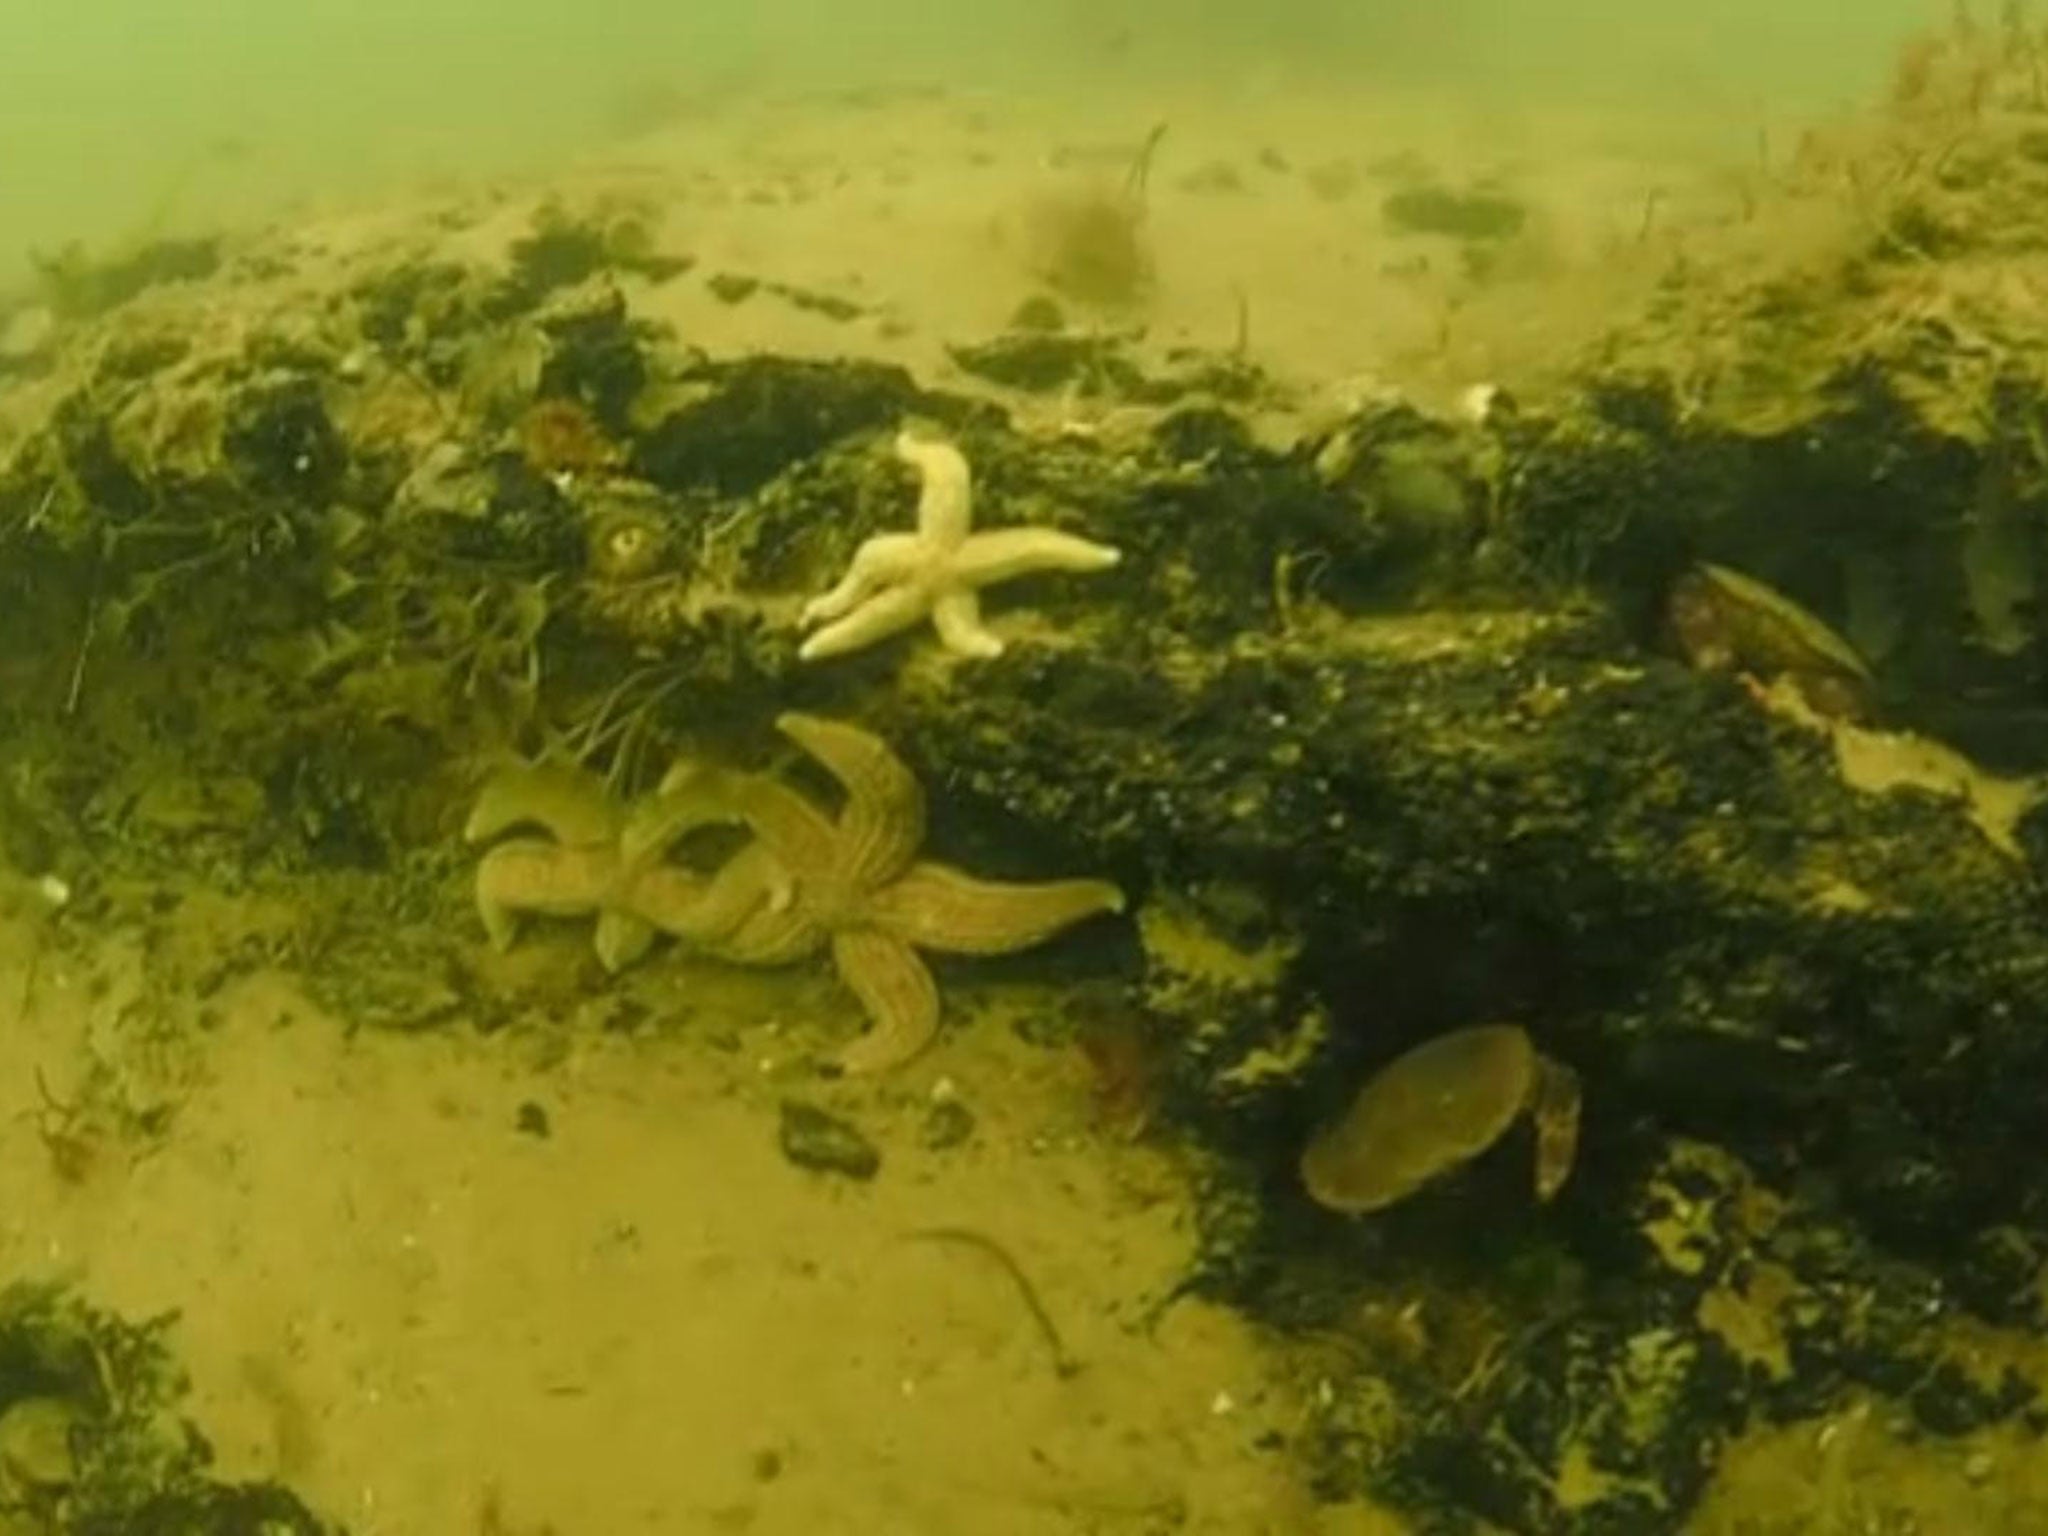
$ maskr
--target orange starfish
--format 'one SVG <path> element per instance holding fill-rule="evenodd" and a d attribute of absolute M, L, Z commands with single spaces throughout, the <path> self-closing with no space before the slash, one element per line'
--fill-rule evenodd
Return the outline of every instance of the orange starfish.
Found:
<path fill-rule="evenodd" d="M 880 739 L 854 726 L 788 713 L 776 725 L 841 783 L 846 798 L 836 817 L 778 778 L 681 764 L 653 795 L 627 808 L 612 800 L 595 774 L 555 763 L 511 769 L 486 785 L 464 831 L 469 842 L 484 842 L 526 825 L 550 834 L 507 838 L 486 851 L 476 873 L 477 907 L 493 944 L 509 947 L 520 914 L 597 917 L 596 950 L 608 971 L 618 971 L 645 954 L 657 930 L 732 964 L 780 966 L 826 951 L 870 1019 L 871 1029 L 838 1055 L 850 1072 L 877 1072 L 911 1059 L 937 1034 L 941 1008 L 936 985 L 918 950 L 997 955 L 1030 947 L 1097 913 L 1122 910 L 1123 896 L 1113 884 L 1089 879 L 1022 884 L 986 881 L 917 855 L 925 834 L 925 797 L 914 776 Z M 743 823 L 754 837 L 707 876 L 667 861 L 666 853 L 692 830 L 714 822 Z"/>
<path fill-rule="evenodd" d="M 793 883 L 786 892 L 744 902 L 745 914 L 722 935 L 705 935 L 702 897 L 670 904 L 653 885 L 636 886 L 634 908 L 656 926 L 686 934 L 712 955 L 745 965 L 783 965 L 829 949 L 840 977 L 860 1001 L 872 1027 L 838 1055 L 839 1064 L 849 1072 L 873 1072 L 899 1065 L 920 1052 L 935 1035 L 941 1014 L 937 986 L 917 950 L 996 955 L 1028 948 L 1097 913 L 1122 910 L 1123 895 L 1112 883 L 1084 879 L 1025 884 L 983 881 L 944 864 L 915 859 L 925 833 L 925 799 L 915 777 L 878 737 L 852 726 L 801 714 L 784 714 L 776 726 L 830 772 L 845 790 L 845 804 L 834 818 L 793 788 L 767 775 L 729 775 L 706 786 L 757 839 L 727 864 L 741 896 L 746 885 L 784 871 Z"/>

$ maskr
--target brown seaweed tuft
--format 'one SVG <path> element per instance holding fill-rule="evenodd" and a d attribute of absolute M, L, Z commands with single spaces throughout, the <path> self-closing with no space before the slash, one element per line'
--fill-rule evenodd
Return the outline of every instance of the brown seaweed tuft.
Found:
<path fill-rule="evenodd" d="M 1146 229 L 1147 190 L 1152 162 L 1166 128 L 1158 123 L 1135 152 L 1120 184 L 1089 181 L 1041 197 L 1026 210 L 1026 229 L 1034 274 L 1064 297 L 1086 304 L 1121 307 L 1141 302 L 1152 289 L 1155 270 L 1152 248 Z"/>
<path fill-rule="evenodd" d="M 1143 205 L 1122 189 L 1089 185 L 1044 197 L 1028 210 L 1028 230 L 1035 275 L 1062 296 L 1078 302 L 1104 306 L 1127 306 L 1141 301 L 1151 290 L 1155 267 L 1146 234 Z"/>

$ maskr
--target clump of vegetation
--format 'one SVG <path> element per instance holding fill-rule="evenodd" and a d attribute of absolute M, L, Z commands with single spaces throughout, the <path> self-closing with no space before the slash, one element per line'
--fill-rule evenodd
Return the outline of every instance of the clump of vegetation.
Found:
<path fill-rule="evenodd" d="M 1894 60 L 1889 101 L 1893 113 L 1904 118 L 1981 117 L 1987 108 L 2042 110 L 2048 103 L 2048 86 L 2043 74 L 2043 37 L 2029 24 L 2024 0 L 2002 0 L 1996 25 L 1980 25 L 1969 6 L 1958 0 L 1946 28 L 1925 28 L 1902 41 Z"/>
<path fill-rule="evenodd" d="M 1445 235 L 1468 241 L 1506 240 L 1520 233 L 1526 223 L 1527 211 L 1519 201 L 1498 190 L 1482 187 L 1459 190 L 1432 183 L 1403 188 L 1389 195 L 1382 204 L 1382 214 L 1390 226 L 1407 232 Z"/>
<path fill-rule="evenodd" d="M 497 309 L 506 315 L 532 307 L 557 289 L 572 287 L 603 272 L 629 273 L 659 283 L 690 269 L 692 258 L 662 254 L 657 247 L 657 223 L 652 210 L 625 198 L 600 198 L 591 208 L 573 211 L 552 200 L 536 209 L 528 234 L 512 242 L 510 270 L 497 296 Z"/>
<path fill-rule="evenodd" d="M 15 1285 L 0 1293 L 0 1503 L 9 1515 L 4 1529 L 45 1532 L 58 1536 L 130 1536 L 144 1532 L 181 1536 L 323 1536 L 335 1529 L 318 1520 L 286 1490 L 271 1484 L 225 1485 L 207 1476 L 211 1454 L 201 1436 L 174 1411 L 187 1383 L 164 1343 L 171 1319 L 163 1318 L 137 1325 L 92 1310 L 58 1287 Z"/>
<path fill-rule="evenodd" d="M 105 313 L 159 283 L 200 280 L 212 276 L 222 261 L 221 242 L 215 237 L 147 240 L 121 253 L 96 258 L 75 240 L 53 253 L 35 253 L 31 257 L 44 301 L 55 314 L 67 318 L 85 318 Z"/>
<path fill-rule="evenodd" d="M 1151 164 L 1166 127 L 1160 123 L 1146 136 L 1121 185 L 1085 184 L 1040 197 L 1027 211 L 1027 234 L 1034 275 L 1064 297 L 1083 303 L 1105 306 L 1127 306 L 1141 301 L 1151 290 L 1156 269 L 1146 227 L 1146 193 Z"/>

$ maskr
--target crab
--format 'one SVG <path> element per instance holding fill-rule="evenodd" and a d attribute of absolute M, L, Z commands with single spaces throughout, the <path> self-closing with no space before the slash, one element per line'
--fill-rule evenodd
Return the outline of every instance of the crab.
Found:
<path fill-rule="evenodd" d="M 1428 1183 L 1477 1158 L 1526 1117 L 1533 1124 L 1535 1145 L 1534 1189 L 1538 1203 L 1547 1203 L 1567 1181 L 1576 1158 L 1581 1097 L 1577 1075 L 1567 1066 L 1539 1053 L 1526 1031 L 1516 1025 L 1496 1024 L 1459 1029 L 1416 1046 L 1384 1067 L 1366 1082 L 1344 1114 L 1313 1137 L 1299 1159 L 1300 1177 L 1312 1200 L 1347 1216 L 1373 1213 L 1403 1200 Z"/>
<path fill-rule="evenodd" d="M 1867 664 L 1848 641 L 1815 616 L 1770 586 L 1725 566 L 1702 562 L 1687 570 L 1672 587 L 1665 609 L 1667 627 L 1679 653 L 1697 670 L 1741 673 L 1759 693 L 1778 681 L 1789 684 L 1813 713 L 1827 719 L 1867 724 L 1874 714 L 1876 684 Z"/>

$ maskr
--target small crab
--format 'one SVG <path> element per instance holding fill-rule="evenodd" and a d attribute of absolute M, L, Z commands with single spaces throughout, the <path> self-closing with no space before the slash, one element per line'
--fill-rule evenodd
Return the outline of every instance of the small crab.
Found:
<path fill-rule="evenodd" d="M 1514 1025 L 1485 1025 L 1453 1031 L 1409 1050 L 1372 1076 L 1343 1115 L 1313 1138 L 1299 1160 L 1302 1184 L 1319 1205 L 1349 1215 L 1369 1214 L 1397 1203 L 1431 1181 L 1477 1158 L 1527 1115 L 1535 1128 L 1535 1194 L 1545 1203 L 1566 1183 L 1576 1158 L 1581 1096 L 1577 1076 L 1570 1068 L 1538 1053 L 1526 1031 Z"/>
<path fill-rule="evenodd" d="M 1781 680 L 1791 685 L 1814 713 L 1828 719 L 1867 724 L 1874 712 L 1876 685 L 1868 665 L 1844 637 L 1778 591 L 1729 567 L 1701 562 L 1680 576 L 1666 600 L 1666 622 L 1675 647 L 1690 665 L 1701 671 L 1738 672 L 1764 686 Z"/>

